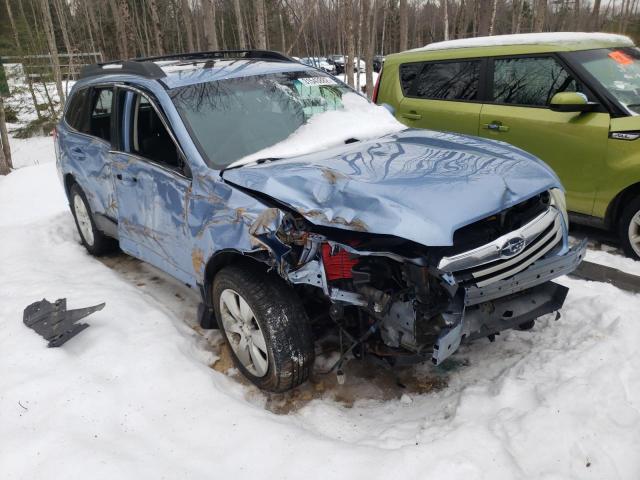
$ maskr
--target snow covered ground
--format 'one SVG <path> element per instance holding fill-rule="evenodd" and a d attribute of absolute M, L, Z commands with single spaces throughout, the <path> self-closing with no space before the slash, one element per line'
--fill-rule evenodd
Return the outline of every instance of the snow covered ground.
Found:
<path fill-rule="evenodd" d="M 18 169 L 0 181 L 0 474 L 1 479 L 292 478 L 344 478 L 640 479 L 640 298 L 609 285 L 564 278 L 559 281 L 572 288 L 559 321 L 550 316 L 541 319 L 531 332 L 507 332 L 491 344 L 484 339 L 464 348 L 439 370 L 427 365 L 398 372 L 407 389 L 397 387 L 386 371 L 351 362 L 344 387 L 336 384 L 335 379 L 318 375 L 305 387 L 289 395 L 268 396 L 248 385 L 230 368 L 229 357 L 216 332 L 201 332 L 194 324 L 197 295 L 151 268 L 121 254 L 101 260 L 90 257 L 80 245 L 53 163 L 51 138 L 13 142 Z M 50 300 L 67 296 L 70 309 L 106 302 L 106 308 L 85 319 L 92 326 L 59 349 L 48 349 L 44 340 L 22 324 L 23 307 L 44 297 Z"/>

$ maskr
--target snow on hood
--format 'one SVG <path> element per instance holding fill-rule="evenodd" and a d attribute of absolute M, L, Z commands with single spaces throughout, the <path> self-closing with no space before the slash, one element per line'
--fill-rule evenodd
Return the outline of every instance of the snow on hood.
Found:
<path fill-rule="evenodd" d="M 401 123 L 384 107 L 373 104 L 356 93 L 347 93 L 342 96 L 343 109 L 327 111 L 313 116 L 304 124 L 283 141 L 242 158 L 230 164 L 227 168 L 250 163 L 262 158 L 285 158 L 297 156 L 341 145 L 348 139 L 369 140 L 406 129 L 407 127 Z"/>
<path fill-rule="evenodd" d="M 535 157 L 505 143 L 461 135 L 412 129 L 371 141 L 355 143 L 308 155 L 225 171 L 222 177 L 230 183 L 265 194 L 291 207 L 313 223 L 350 230 L 393 235 L 429 246 L 452 245 L 454 230 L 507 208 L 549 188 L 561 185 L 549 167 Z"/>
<path fill-rule="evenodd" d="M 591 41 L 605 42 L 618 46 L 634 46 L 633 42 L 629 37 L 621 35 L 602 33 L 570 32 L 555 32 L 551 33 L 535 33 L 502 35 L 478 37 L 437 42 L 418 48 L 408 51 L 441 50 L 446 49 L 500 46 L 534 44 L 544 44 L 577 43 Z"/>

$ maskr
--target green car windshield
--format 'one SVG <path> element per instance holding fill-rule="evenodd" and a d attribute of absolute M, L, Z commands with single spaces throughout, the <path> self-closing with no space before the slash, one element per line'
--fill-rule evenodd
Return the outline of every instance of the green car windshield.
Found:
<path fill-rule="evenodd" d="M 228 79 L 180 87 L 171 91 L 172 100 L 192 135 L 209 166 L 216 169 L 222 169 L 242 158 L 255 153 L 284 140 L 314 116 L 325 111 L 343 109 L 342 94 L 354 92 L 350 88 L 331 77 L 319 72 L 306 70 L 295 72 L 287 72 Z"/>
<path fill-rule="evenodd" d="M 640 114 L 640 49 L 633 47 L 622 48 L 600 49 L 575 52 L 568 54 L 574 59 L 608 91 L 632 114 Z"/>

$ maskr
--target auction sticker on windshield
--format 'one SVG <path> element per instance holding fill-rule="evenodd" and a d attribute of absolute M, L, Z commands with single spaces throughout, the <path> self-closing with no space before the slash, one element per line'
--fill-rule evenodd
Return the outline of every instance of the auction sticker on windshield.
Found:
<path fill-rule="evenodd" d="M 332 85 L 337 85 L 337 82 L 333 79 L 329 77 L 324 77 L 321 76 L 317 77 L 308 77 L 295 79 L 304 85 L 307 86 Z"/>

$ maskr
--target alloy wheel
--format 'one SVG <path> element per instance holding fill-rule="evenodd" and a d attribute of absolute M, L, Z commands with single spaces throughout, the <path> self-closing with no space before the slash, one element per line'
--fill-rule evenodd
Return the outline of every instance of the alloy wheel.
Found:
<path fill-rule="evenodd" d="M 220 296 L 220 315 L 224 330 L 230 345 L 237 358 L 247 370 L 256 377 L 262 377 L 268 372 L 269 362 L 265 337 L 258 323 L 252 310 L 244 298 L 232 289 L 225 289 Z"/>

